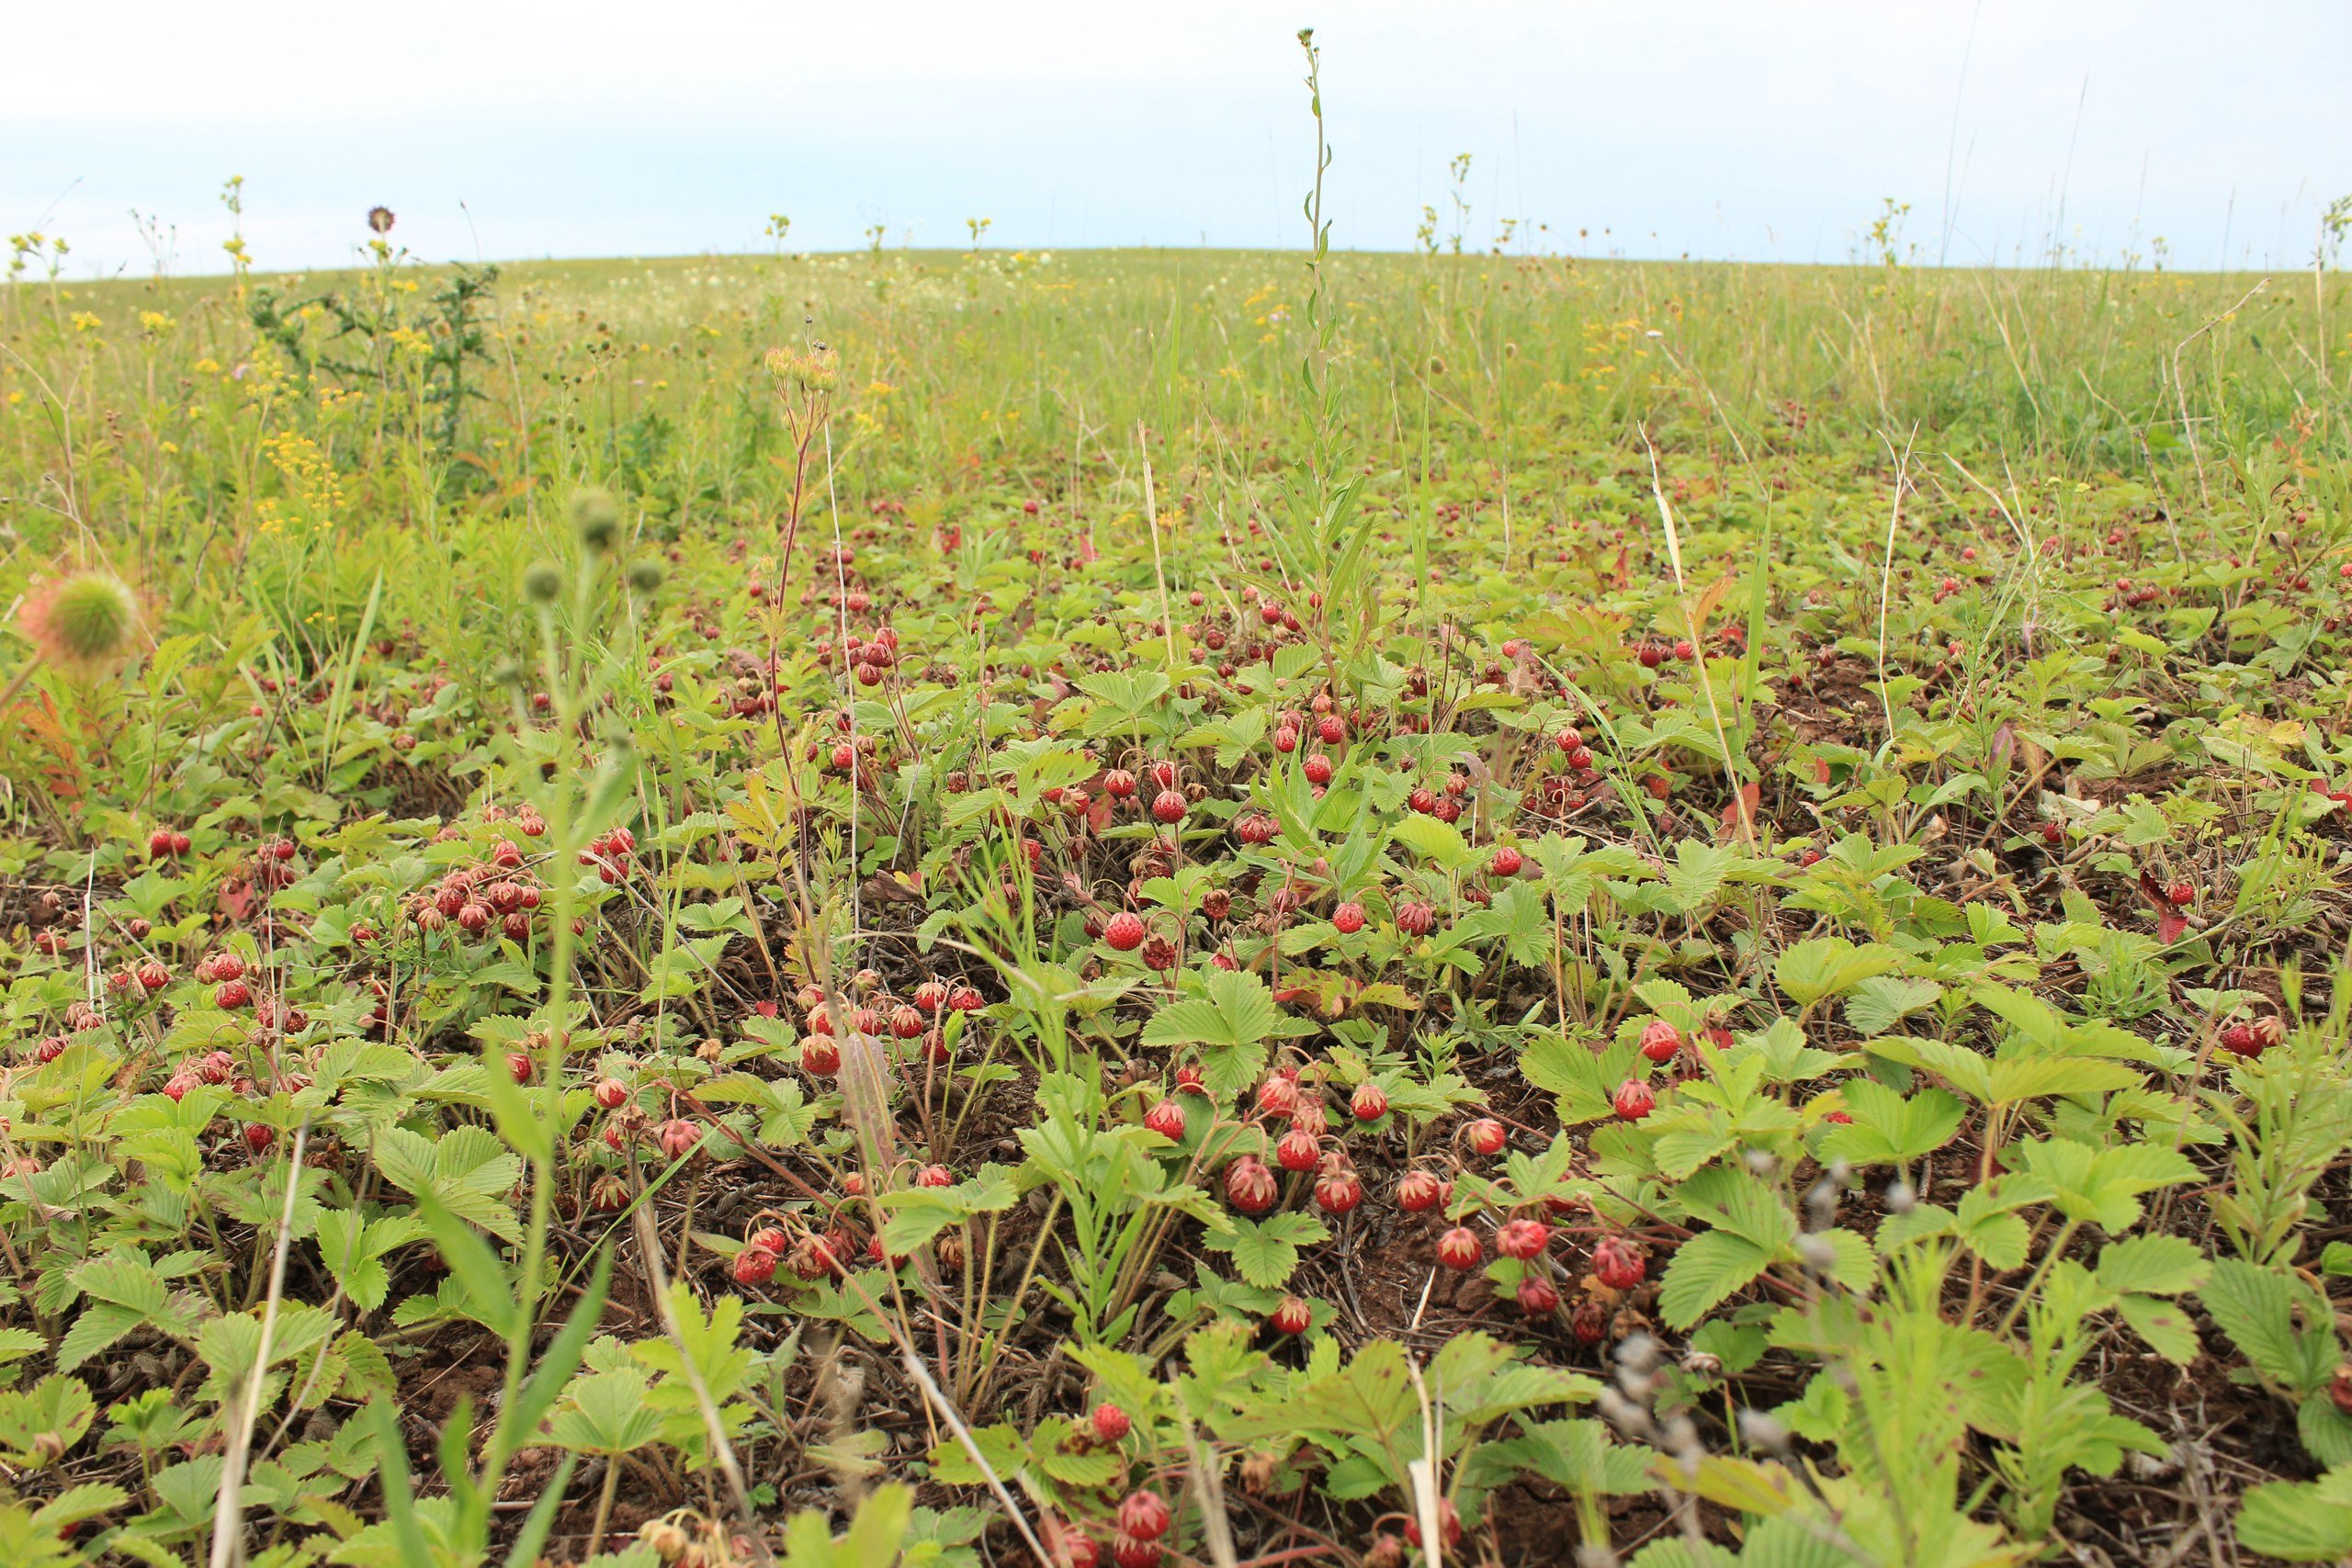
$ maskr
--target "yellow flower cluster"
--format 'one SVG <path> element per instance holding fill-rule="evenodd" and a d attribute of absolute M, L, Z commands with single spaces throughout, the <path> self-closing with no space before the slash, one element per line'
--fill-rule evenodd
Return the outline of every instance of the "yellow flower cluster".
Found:
<path fill-rule="evenodd" d="M 339 477 L 325 451 L 310 437 L 289 431 L 265 436 L 263 452 L 287 482 L 284 496 L 262 500 L 256 509 L 258 525 L 264 532 L 277 532 L 300 524 L 318 529 L 330 525 L 346 498 Z"/>

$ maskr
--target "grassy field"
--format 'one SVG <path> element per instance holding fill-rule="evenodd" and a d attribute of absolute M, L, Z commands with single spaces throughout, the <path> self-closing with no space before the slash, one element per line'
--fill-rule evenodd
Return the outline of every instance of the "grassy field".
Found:
<path fill-rule="evenodd" d="M 2338 1322 L 2352 1113 L 2346 936 L 2352 306 L 2335 276 L 1752 267 L 1490 255 L 924 253 L 433 268 L 383 243 L 347 274 L 74 283 L 27 242 L 0 305 L 1 787 L 0 1557 L 10 1562 L 1100 1564 L 2108 1564 L 2337 1559 L 2352 1550 L 2352 1377 Z"/>

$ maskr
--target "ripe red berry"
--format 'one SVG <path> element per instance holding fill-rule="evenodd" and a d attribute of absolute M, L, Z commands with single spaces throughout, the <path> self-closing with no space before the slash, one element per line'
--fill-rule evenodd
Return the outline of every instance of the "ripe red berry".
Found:
<path fill-rule="evenodd" d="M 1257 1156 L 1245 1155 L 1235 1161 L 1227 1170 L 1225 1183 L 1227 1195 L 1236 1207 L 1248 1213 L 1262 1213 L 1272 1207 L 1279 1196 L 1279 1184 L 1273 1175 Z"/>
<path fill-rule="evenodd" d="M 1316 727 L 1318 739 L 1327 746 L 1336 746 L 1344 743 L 1347 736 L 1347 728 L 1344 720 L 1335 714 L 1326 714 L 1318 719 Z"/>
<path fill-rule="evenodd" d="M 533 1075 L 533 1065 L 530 1057 L 525 1053 L 509 1053 L 506 1058 L 506 1065 L 512 1080 L 519 1085 L 530 1082 Z"/>
<path fill-rule="evenodd" d="M 1274 1073 L 1262 1082 L 1257 1095 L 1257 1104 L 1260 1111 L 1270 1116 L 1288 1116 L 1298 1101 L 1296 1079 L 1283 1073 Z"/>
<path fill-rule="evenodd" d="M 1133 773 L 1124 769 L 1114 769 L 1102 776 L 1102 788 L 1112 798 L 1123 800 L 1131 797 L 1137 788 L 1137 781 Z"/>
<path fill-rule="evenodd" d="M 221 952 L 210 959 L 212 978 L 230 982 L 240 978 L 246 973 L 246 964 L 241 955 L 233 952 Z"/>
<path fill-rule="evenodd" d="M 1272 1326 L 1282 1334 L 1294 1336 L 1305 1334 L 1312 1326 L 1312 1310 L 1305 1301 L 1295 1296 L 1287 1296 L 1275 1308 L 1269 1320 Z"/>
<path fill-rule="evenodd" d="M 831 1077 L 841 1069 L 842 1055 L 838 1043 L 827 1035 L 813 1034 L 803 1041 L 801 1050 L 801 1065 L 807 1070 L 817 1077 Z"/>
<path fill-rule="evenodd" d="M 1532 1259 L 1544 1251 L 1550 1238 L 1550 1227 L 1540 1220 L 1520 1218 L 1507 1222 L 1498 1232 L 1496 1244 L 1498 1254 L 1523 1261 Z"/>
<path fill-rule="evenodd" d="M 1164 1550 L 1158 1540 L 1137 1539 L 1120 1532 L 1114 1535 L 1112 1549 L 1112 1560 L 1116 1568 L 1159 1568 L 1164 1558 Z"/>
<path fill-rule="evenodd" d="M 1139 1488 L 1121 1502 L 1116 1514 L 1116 1523 L 1121 1533 L 1139 1540 L 1155 1541 L 1166 1533 L 1171 1522 L 1171 1513 L 1165 1500 L 1157 1492 Z"/>
<path fill-rule="evenodd" d="M 673 1119 L 663 1124 L 659 1134 L 659 1145 L 664 1157 L 673 1161 L 682 1158 L 695 1148 L 700 1142 L 701 1133 L 695 1122 L 683 1119 Z"/>
<path fill-rule="evenodd" d="M 1353 935 L 1364 927 L 1366 917 L 1363 906 L 1353 900 L 1339 904 L 1332 914 L 1332 925 L 1342 935 Z"/>
<path fill-rule="evenodd" d="M 1386 1095 L 1378 1084 L 1368 1081 L 1357 1087 L 1351 1098 L 1350 1104 L 1351 1112 L 1357 1121 L 1366 1122 L 1376 1121 L 1387 1112 L 1389 1106 Z"/>
<path fill-rule="evenodd" d="M 1439 1239 L 1437 1246 L 1438 1259 L 1443 1266 L 1464 1272 L 1477 1268 L 1483 1258 L 1483 1246 L 1476 1233 L 1466 1226 L 1455 1226 L 1446 1231 Z"/>
<path fill-rule="evenodd" d="M 1143 920 L 1133 912 L 1123 910 L 1113 916 L 1104 927 L 1103 941 L 1114 949 L 1122 952 L 1130 952 L 1140 946 L 1145 939 L 1147 932 Z"/>
<path fill-rule="evenodd" d="M 214 998 L 216 1005 L 224 1010 L 234 1010 L 245 1006 L 250 1000 L 250 990 L 242 979 L 232 978 L 221 981 L 215 989 Z"/>
<path fill-rule="evenodd" d="M 158 960 L 151 958 L 142 962 L 135 971 L 135 978 L 142 989 L 152 992 L 163 989 L 169 984 L 170 976 L 167 968 Z"/>
<path fill-rule="evenodd" d="M 1443 1183 L 1430 1171 L 1415 1169 L 1408 1172 L 1399 1181 L 1396 1190 L 1396 1198 L 1399 1207 L 1409 1213 L 1424 1213 L 1439 1205 L 1443 1199 Z"/>
<path fill-rule="evenodd" d="M 1318 1207 L 1332 1214 L 1344 1214 L 1361 1204 L 1363 1194 L 1361 1179 L 1352 1169 L 1340 1168 L 1327 1171 L 1315 1182 L 1315 1197 Z"/>
<path fill-rule="evenodd" d="M 1299 743 L 1298 730 L 1286 724 L 1276 728 L 1273 735 L 1273 745 L 1278 752 L 1287 754 L 1295 751 Z"/>
<path fill-rule="evenodd" d="M 1548 1315 L 1558 1308 L 1560 1300 L 1557 1289 L 1550 1279 L 1535 1274 L 1530 1274 L 1521 1279 L 1517 1288 L 1517 1299 L 1521 1311 L 1530 1317 Z"/>
<path fill-rule="evenodd" d="M 1328 785 L 1335 773 L 1333 764 L 1328 756 L 1318 752 L 1309 756 L 1302 766 L 1302 772 L 1309 783 L 1316 785 Z"/>
<path fill-rule="evenodd" d="M 2185 880 L 2173 882 L 2166 890 L 2167 900 L 2176 907 L 2185 907 L 2195 900 L 2196 890 L 2192 884 Z"/>
<path fill-rule="evenodd" d="M 1636 1079 L 1627 1079 L 1618 1087 L 1611 1098 L 1612 1107 L 1618 1116 L 1628 1121 L 1639 1121 L 1649 1115 L 1656 1107 L 1656 1097 L 1645 1082 Z"/>
<path fill-rule="evenodd" d="M 1186 1128 L 1186 1117 L 1181 1105 L 1172 1096 L 1159 1100 L 1147 1111 L 1143 1118 L 1143 1125 L 1148 1129 L 1173 1141 L 1182 1141 Z"/>
<path fill-rule="evenodd" d="M 1124 1439 L 1131 1429 L 1131 1419 L 1119 1405 L 1106 1401 L 1095 1406 L 1091 1414 L 1090 1422 L 1096 1439 L 1106 1444 L 1114 1444 Z"/>
<path fill-rule="evenodd" d="M 1594 1247 L 1592 1257 L 1595 1273 L 1605 1286 L 1617 1291 L 1630 1290 L 1645 1278 L 1645 1262 L 1642 1254 L 1631 1242 L 1622 1237 L 1611 1235 L 1601 1238 Z"/>
<path fill-rule="evenodd" d="M 1151 809 L 1154 818 L 1164 825 L 1174 825 L 1183 820 L 1189 809 L 1183 795 L 1172 788 L 1159 792 L 1152 804 Z"/>
<path fill-rule="evenodd" d="M 1396 912 L 1396 923 L 1400 932 L 1410 937 L 1422 937 L 1428 935 L 1434 928 L 1436 922 L 1435 912 L 1430 904 L 1418 901 L 1409 901 L 1398 907 Z"/>
<path fill-rule="evenodd" d="M 275 1133 L 271 1127 L 259 1123 L 248 1123 L 243 1131 L 244 1140 L 250 1151 L 257 1155 L 266 1150 L 274 1142 Z"/>
<path fill-rule="evenodd" d="M 1314 1134 L 1302 1127 L 1295 1126 L 1278 1141 L 1275 1151 L 1277 1162 L 1286 1170 L 1295 1173 L 1314 1168 L 1320 1159 L 1320 1143 Z"/>
<path fill-rule="evenodd" d="M 1524 857 L 1516 847 L 1507 844 L 1497 848 L 1489 864 L 1490 874 L 1502 878 L 1516 877 L 1523 868 Z"/>
<path fill-rule="evenodd" d="M 1469 1123 L 1464 1130 L 1464 1139 L 1473 1152 L 1482 1156 L 1490 1156 L 1500 1152 L 1508 1142 L 1508 1134 L 1502 1123 L 1491 1118 L 1482 1118 Z"/>
<path fill-rule="evenodd" d="M 152 832 L 149 841 L 149 852 L 152 858 L 162 858 L 175 853 L 175 835 L 171 829 L 159 828 Z"/>
<path fill-rule="evenodd" d="M 977 987 L 967 985 L 960 985 L 951 989 L 946 1005 L 949 1010 L 962 1012 L 978 1011 L 987 1005 L 985 999 Z"/>
<path fill-rule="evenodd" d="M 732 1274 L 737 1282 L 748 1285 L 762 1284 L 772 1279 L 776 1270 L 778 1260 L 777 1253 L 763 1247 L 747 1247 L 737 1255 Z"/>
<path fill-rule="evenodd" d="M 1653 1063 L 1662 1064 L 1670 1060 L 1680 1050 L 1682 1042 L 1679 1032 L 1672 1024 L 1662 1019 L 1656 1019 L 1645 1028 L 1640 1037 L 1639 1050 L 1644 1056 Z"/>

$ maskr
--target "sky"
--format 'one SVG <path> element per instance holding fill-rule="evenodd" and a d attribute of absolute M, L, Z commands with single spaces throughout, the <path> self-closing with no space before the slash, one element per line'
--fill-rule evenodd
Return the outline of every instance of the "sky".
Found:
<path fill-rule="evenodd" d="M 222 181 L 243 175 L 243 230 L 258 267 L 283 271 L 349 261 L 377 203 L 399 214 L 394 238 L 428 260 L 764 252 L 770 215 L 787 214 L 792 251 L 855 248 L 879 225 L 887 244 L 964 248 L 978 217 L 991 248 L 1301 245 L 1314 145 L 1295 28 L 1316 26 L 1333 152 L 1328 199 L 1338 247 L 1405 250 L 1433 205 L 1442 243 L 1456 230 L 1448 162 L 1466 152 L 1464 248 L 1486 249 L 1516 219 L 1516 249 L 1809 263 L 1850 260 L 1887 201 L 1905 202 L 1898 247 L 1927 264 L 2041 263 L 2058 243 L 2073 257 L 2187 266 L 2309 267 L 2324 207 L 2352 189 L 2352 100 L 2335 78 L 2352 52 L 2352 4 L 2332 0 L 1428 0 L 939 3 L 934 0 L 575 0 L 561 6 L 510 0 L 244 0 L 233 9 L 159 0 L 84 0 L 76 6 L 14 6 L 0 75 L 0 231 L 65 236 L 68 276 L 221 270 Z"/>

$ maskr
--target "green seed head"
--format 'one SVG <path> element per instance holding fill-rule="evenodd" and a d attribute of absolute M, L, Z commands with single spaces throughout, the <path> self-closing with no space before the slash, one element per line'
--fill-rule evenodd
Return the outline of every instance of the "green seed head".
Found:
<path fill-rule="evenodd" d="M 609 549 L 617 538 L 621 521 L 618 504 L 609 492 L 601 489 L 591 489 L 581 492 L 573 501 L 572 516 L 579 537 L 589 549 L 600 553 Z"/>
<path fill-rule="evenodd" d="M 542 560 L 532 564 L 524 574 L 523 586 L 526 594 L 534 604 L 548 604 L 554 603 L 560 593 L 562 586 L 562 572 L 553 562 Z"/>
<path fill-rule="evenodd" d="M 95 570 L 74 573 L 32 591 L 20 609 L 20 624 L 43 658 L 57 665 L 84 671 L 107 667 L 128 652 L 141 625 L 140 605 L 131 589 L 113 574 Z"/>
<path fill-rule="evenodd" d="M 629 587 L 638 593 L 650 593 L 659 588 L 665 576 L 665 569 L 660 558 L 652 557 L 642 557 L 629 563 L 627 575 Z"/>

